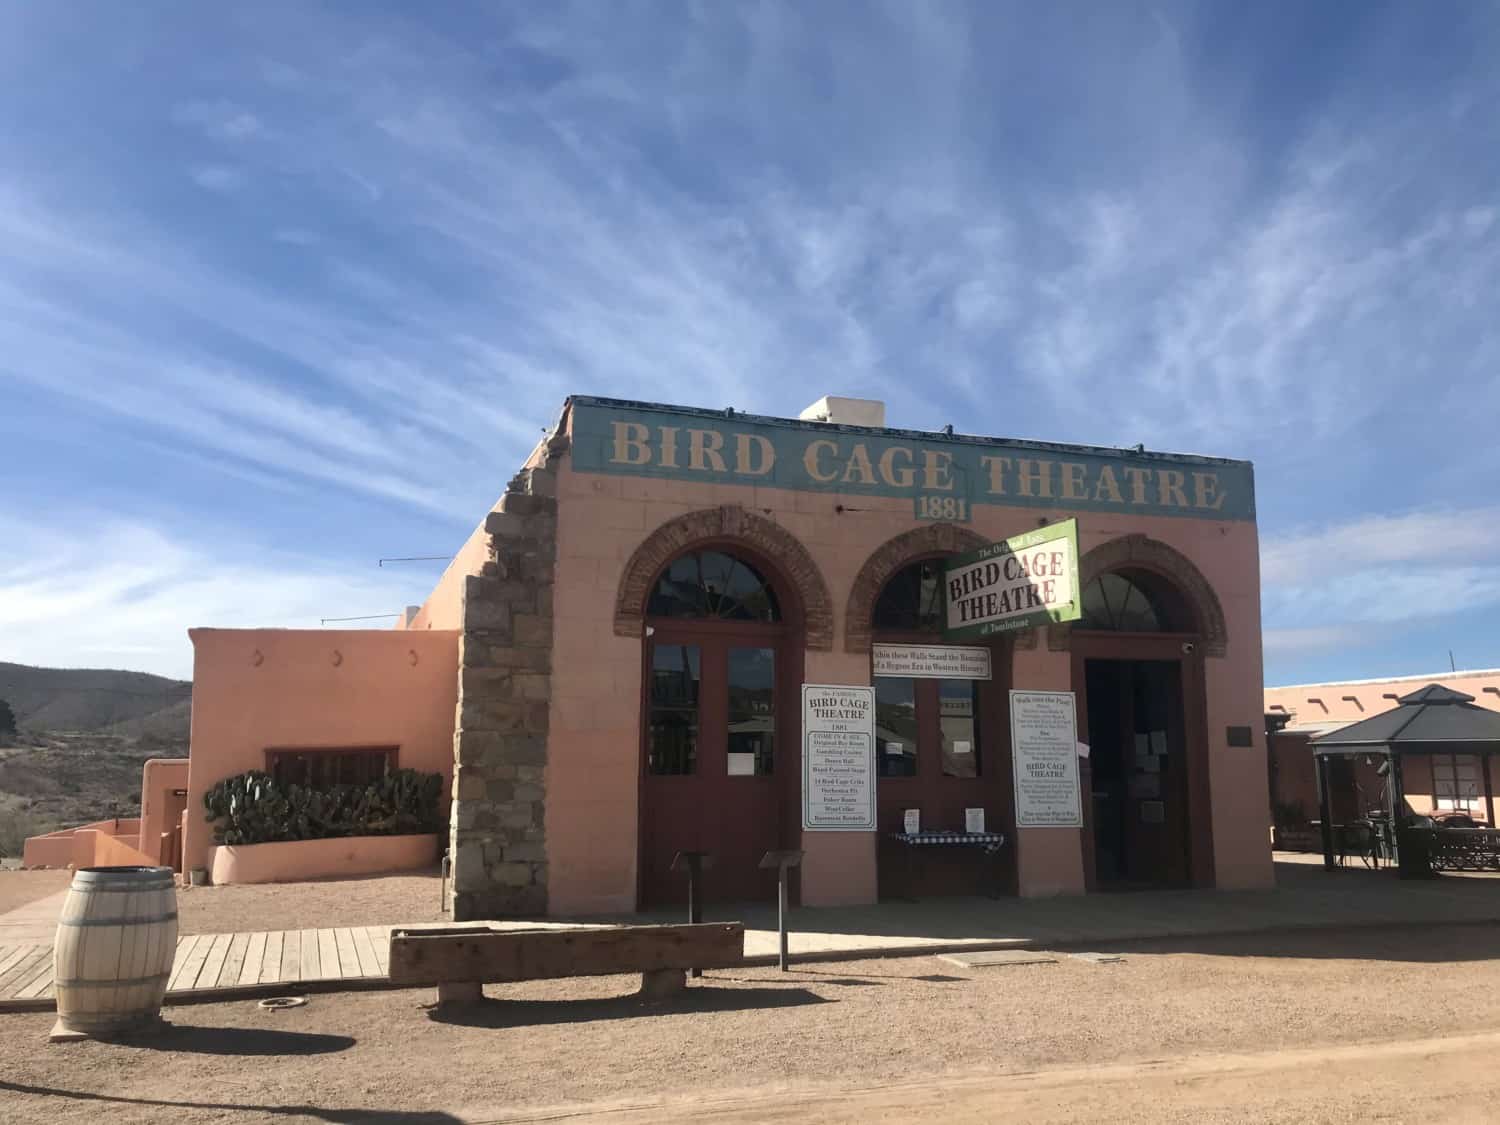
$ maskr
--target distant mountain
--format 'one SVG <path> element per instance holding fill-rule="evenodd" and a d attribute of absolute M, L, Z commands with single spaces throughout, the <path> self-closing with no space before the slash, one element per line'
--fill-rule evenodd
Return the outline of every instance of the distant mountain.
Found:
<path fill-rule="evenodd" d="M 133 738 L 186 739 L 189 731 L 192 683 L 143 673 L 114 670 L 52 669 L 0 662 L 0 698 L 10 703 L 21 730 L 67 732 L 99 732 Z"/>
<path fill-rule="evenodd" d="M 142 763 L 151 757 L 181 757 L 187 755 L 191 705 L 191 683 L 147 674 L 115 670 L 48 669 L 0 662 L 0 697 L 11 705 L 21 732 L 14 738 L 0 737 L 0 855 L 18 855 L 26 836 L 97 820 L 138 815 Z"/>

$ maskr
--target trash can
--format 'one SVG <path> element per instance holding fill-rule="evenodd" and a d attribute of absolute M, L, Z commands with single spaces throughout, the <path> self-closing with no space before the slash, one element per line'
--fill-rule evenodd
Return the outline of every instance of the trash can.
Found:
<path fill-rule="evenodd" d="M 1433 828 L 1402 826 L 1397 829 L 1398 857 L 1398 871 L 1400 879 L 1429 879 L 1437 877 L 1432 862 L 1433 840 Z"/>

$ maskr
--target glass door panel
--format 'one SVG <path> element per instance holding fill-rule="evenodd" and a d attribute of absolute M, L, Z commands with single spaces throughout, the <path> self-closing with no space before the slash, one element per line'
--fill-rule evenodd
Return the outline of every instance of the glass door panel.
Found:
<path fill-rule="evenodd" d="M 976 680 L 942 680 L 939 685 L 939 722 L 941 738 L 942 773 L 947 777 L 974 778 L 980 775 L 978 692 Z"/>
<path fill-rule="evenodd" d="M 730 647 L 727 654 L 727 775 L 732 776 L 767 776 L 773 774 L 775 731 L 775 651 L 771 648 Z"/>
<path fill-rule="evenodd" d="M 648 734 L 648 773 L 652 775 L 692 775 L 697 770 L 701 676 L 701 658 L 699 646 L 687 644 L 657 644 L 652 647 L 652 656 Z"/>
<path fill-rule="evenodd" d="M 874 681 L 876 700 L 877 773 L 882 777 L 911 777 L 917 774 L 919 734 L 915 680 L 907 678 L 876 677 Z"/>

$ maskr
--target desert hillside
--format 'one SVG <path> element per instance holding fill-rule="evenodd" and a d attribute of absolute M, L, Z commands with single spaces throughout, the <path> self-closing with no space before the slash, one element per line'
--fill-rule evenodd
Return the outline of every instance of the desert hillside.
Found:
<path fill-rule="evenodd" d="M 143 735 L 185 739 L 188 735 L 191 700 L 191 683 L 143 673 L 114 670 L 41 668 L 0 662 L 0 698 L 9 702 L 21 730 L 112 733 L 132 737 Z"/>
<path fill-rule="evenodd" d="M 19 728 L 15 736 L 0 732 L 0 856 L 17 855 L 25 836 L 96 820 L 137 815 L 142 764 L 151 757 L 181 757 L 187 754 L 192 684 L 148 674 L 114 670 L 47 669 L 0 662 L 0 699 L 9 703 Z"/>

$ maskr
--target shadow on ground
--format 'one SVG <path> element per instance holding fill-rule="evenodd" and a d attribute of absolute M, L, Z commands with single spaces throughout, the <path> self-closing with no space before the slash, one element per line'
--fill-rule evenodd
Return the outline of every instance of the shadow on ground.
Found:
<path fill-rule="evenodd" d="M 833 1002 L 802 988 L 717 988 L 710 985 L 693 986 L 670 1000 L 644 1000 L 635 995 L 588 1000 L 542 1000 L 487 997 L 479 1004 L 429 1008 L 428 1015 L 435 1022 L 482 1028 L 501 1028 L 649 1017 L 670 1014 L 690 1014 L 792 1007 Z"/>
<path fill-rule="evenodd" d="M 922 955 L 919 942 L 931 945 L 978 943 L 1051 949 L 1105 949 L 1150 941 L 1154 952 L 1422 961 L 1486 959 L 1500 954 L 1488 928 L 1500 924 L 1500 878 L 1454 876 L 1428 881 L 1400 880 L 1394 870 L 1347 867 L 1329 871 L 1307 860 L 1279 859 L 1275 865 L 1276 889 L 1261 891 L 1155 890 L 1045 898 L 937 898 L 866 906 L 793 909 L 789 921 L 795 960 L 802 962 L 874 955 L 883 957 Z M 1418 929 L 1469 931 L 1469 937 L 1445 943 L 1441 956 L 1410 940 L 1362 942 L 1351 937 L 1363 928 L 1373 933 Z M 705 920 L 741 920 L 749 930 L 775 931 L 775 905 L 759 903 L 709 904 Z M 679 922 L 682 912 L 658 910 L 640 914 L 597 917 L 588 922 Z M 813 948 L 798 948 L 797 935 L 815 939 Z M 1318 933 L 1324 937 L 1302 941 L 1298 933 Z"/>
<path fill-rule="evenodd" d="M 1185 954 L 1218 957 L 1251 957 L 1320 960 L 1357 960 L 1375 962 L 1446 963 L 1500 959 L 1500 924 L 1435 924 L 1415 923 L 1374 928 L 1366 927 L 1326 928 L 1237 935 L 1206 935 L 1195 938 L 1140 939 L 1097 943 L 1089 948 L 1102 952 L 1135 953 L 1146 955 Z"/>
<path fill-rule="evenodd" d="M 1146 956 L 1181 955 L 1387 962 L 1438 964 L 1500 959 L 1500 924 L 1414 925 L 1405 926 L 1325 928 L 1266 933 L 1204 935 L 1196 937 L 1123 939 L 1088 943 L 1088 951 Z M 963 982 L 970 978 L 939 973 L 864 973 L 858 960 L 842 964 L 837 972 L 813 969 L 814 959 L 793 963 L 784 983 L 792 985 L 811 976 L 818 985 L 873 985 L 892 978 L 942 984 Z M 892 956 L 916 966 L 937 955 L 915 950 Z M 1065 955 L 1071 947 L 1055 945 L 1041 947 Z M 723 975 L 710 972 L 708 979 Z"/>
<path fill-rule="evenodd" d="M 347 1036 L 303 1032 L 266 1028 L 210 1027 L 169 1022 L 160 1033 L 118 1040 L 116 1045 L 141 1049 L 192 1054 L 253 1057 L 287 1055 L 314 1055 L 340 1052 L 355 1046 L 356 1040 Z"/>
<path fill-rule="evenodd" d="M 312 1105 L 271 1105 L 251 1103 L 199 1102 L 127 1097 L 19 1083 L 0 1079 L 0 1090 L 26 1095 L 100 1103 L 106 1105 L 154 1106 L 172 1110 L 235 1112 L 255 1115 L 258 1119 L 283 1117 L 302 1117 L 342 1125 L 346 1123 L 389 1123 L 393 1125 L 462 1125 L 461 1119 L 443 1112 L 320 1107 Z"/>

